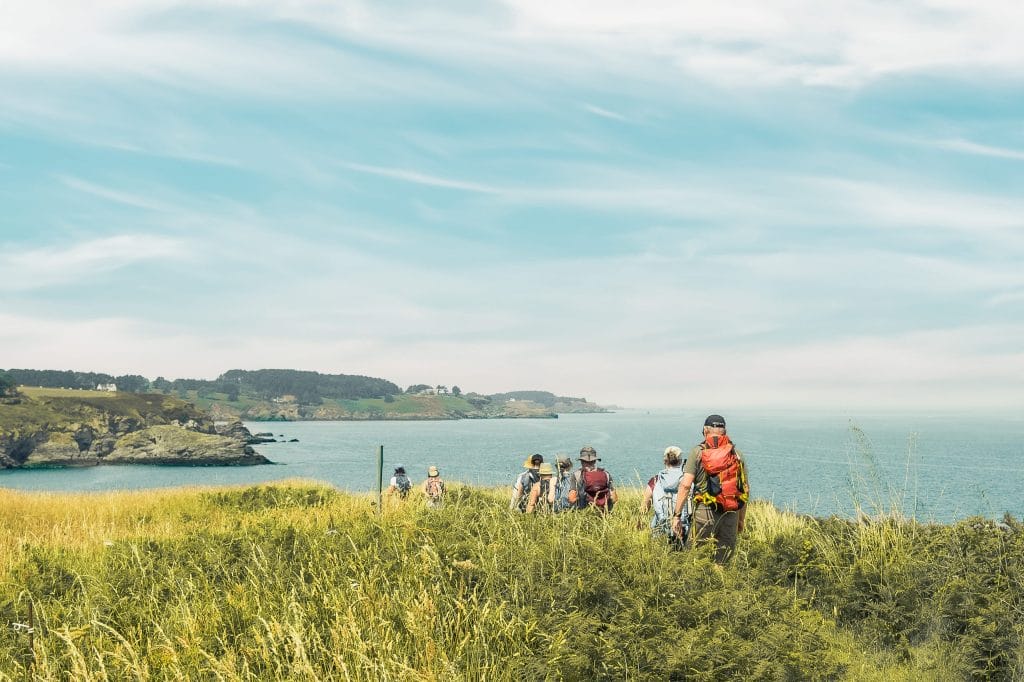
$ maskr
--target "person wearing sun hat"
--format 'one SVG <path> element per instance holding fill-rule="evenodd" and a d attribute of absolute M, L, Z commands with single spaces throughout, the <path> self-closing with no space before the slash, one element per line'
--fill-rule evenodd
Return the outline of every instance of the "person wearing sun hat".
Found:
<path fill-rule="evenodd" d="M 744 527 L 749 488 L 746 465 L 742 454 L 734 445 L 727 434 L 725 418 L 713 413 L 704 422 L 702 442 L 692 449 L 683 470 L 683 476 L 679 486 L 680 490 L 688 490 L 693 484 L 693 542 L 713 542 L 715 546 L 715 563 L 725 564 L 734 552 L 738 535 Z M 682 519 L 686 497 L 682 495 L 677 497 L 672 529 L 681 535 Z"/>
<path fill-rule="evenodd" d="M 509 510 L 518 510 L 525 513 L 531 489 L 540 479 L 539 468 L 543 462 L 543 456 L 537 453 L 528 455 L 522 466 L 527 470 L 518 475 L 513 486 Z"/>
<path fill-rule="evenodd" d="M 538 469 L 539 480 L 531 489 L 528 502 L 525 511 L 527 513 L 533 513 L 534 511 L 549 512 L 553 510 L 555 499 L 555 488 L 553 480 L 554 469 L 551 464 L 546 462 L 541 464 Z"/>
<path fill-rule="evenodd" d="M 593 507 L 602 512 L 611 511 L 618 498 L 610 473 L 597 466 L 596 462 L 601 461 L 595 448 L 588 445 L 581 448 L 579 458 L 581 468 L 573 474 L 575 483 L 574 488 L 569 494 L 569 501 L 575 504 L 580 508 Z"/>
<path fill-rule="evenodd" d="M 428 477 L 424 482 L 422 486 L 422 491 L 426 499 L 428 507 L 435 508 L 441 507 L 445 493 L 445 485 L 443 480 L 441 479 L 438 467 L 431 465 L 428 469 L 427 473 Z"/>

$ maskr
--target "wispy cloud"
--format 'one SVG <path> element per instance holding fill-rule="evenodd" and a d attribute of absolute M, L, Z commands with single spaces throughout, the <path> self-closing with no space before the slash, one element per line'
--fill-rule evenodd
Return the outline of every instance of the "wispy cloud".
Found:
<path fill-rule="evenodd" d="M 394 10 L 378 3 L 354 2 L 335 9 L 312 0 L 284 4 L 209 2 L 192 7 L 192 17 L 217 16 L 225 32 L 190 26 L 187 14 L 178 13 L 176 23 L 159 21 L 168 5 L 126 3 L 116 0 L 81 5 L 73 2 L 37 3 L 21 0 L 8 5 L 7 20 L 0 30 L 0 60 L 10 65 L 61 68 L 107 68 L 198 81 L 229 76 L 238 84 L 274 83 L 302 87 L 331 85 L 353 94 L 351 78 L 357 86 L 396 82 L 400 74 L 392 69 L 387 78 L 361 79 L 359 68 L 346 69 L 344 79 L 330 77 L 325 71 L 302 69 L 301 64 L 336 61 L 339 55 L 312 46 L 287 43 L 269 57 L 265 44 L 241 39 L 230 31 L 231 25 L 256 16 L 264 21 L 304 24 L 343 39 L 380 45 L 407 54 L 426 54 L 463 63 L 472 56 L 481 64 L 508 63 L 518 59 L 529 63 L 568 66 L 568 45 L 611 67 L 633 59 L 669 60 L 693 74 L 722 83 L 754 85 L 787 82 L 852 88 L 890 74 L 954 67 L 961 71 L 1018 73 L 1024 56 L 1019 39 L 1024 22 L 1020 4 L 1007 0 L 986 3 L 921 1 L 880 4 L 863 0 L 825 9 L 810 0 L 767 3 L 750 1 L 727 6 L 688 5 L 662 0 L 624 4 L 608 0 L 588 3 L 585 13 L 571 0 L 521 0 L 477 6 L 475 16 L 436 6 L 412 12 Z M 388 67 L 378 62 L 373 68 L 379 75 Z"/>
<path fill-rule="evenodd" d="M 952 139 L 950 140 L 943 140 L 933 141 L 932 144 L 937 147 L 954 151 L 977 155 L 1016 160 L 1024 160 L 1024 150 L 1021 150 L 985 145 L 961 139 Z"/>
<path fill-rule="evenodd" d="M 97 197 L 115 203 L 148 210 L 161 211 L 167 210 L 166 206 L 160 203 L 133 193 L 118 190 L 70 176 L 58 176 L 59 180 L 68 187 Z"/>
<path fill-rule="evenodd" d="M 436 176 L 409 169 L 385 167 L 347 162 L 339 162 L 341 167 L 362 173 L 384 177 L 420 185 L 487 194 L 501 194 L 502 190 L 488 185 Z"/>
<path fill-rule="evenodd" d="M 582 109 L 600 117 L 623 122 L 627 122 L 628 120 L 625 116 L 614 111 L 594 105 L 588 104 L 584 104 Z"/>
<path fill-rule="evenodd" d="M 127 234 L 90 240 L 67 246 L 38 247 L 21 250 L 9 243 L 0 255 L 0 270 L 4 275 L 0 280 L 0 290 L 22 291 L 83 280 L 104 272 L 112 271 L 145 261 L 182 258 L 188 255 L 186 243 L 181 240 L 146 234 Z"/>

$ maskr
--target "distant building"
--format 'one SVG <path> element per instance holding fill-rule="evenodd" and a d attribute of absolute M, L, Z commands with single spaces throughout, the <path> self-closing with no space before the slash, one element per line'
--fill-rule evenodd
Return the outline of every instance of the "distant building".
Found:
<path fill-rule="evenodd" d="M 96 385 L 96 390 L 101 391 L 113 392 L 117 392 L 117 387 L 115 383 L 109 383 L 103 384 L 101 383 Z"/>

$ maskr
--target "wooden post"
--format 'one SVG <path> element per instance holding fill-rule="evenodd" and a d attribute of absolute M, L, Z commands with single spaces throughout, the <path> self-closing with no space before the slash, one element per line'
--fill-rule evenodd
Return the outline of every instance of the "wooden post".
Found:
<path fill-rule="evenodd" d="M 378 476 L 377 505 L 378 514 L 382 513 L 383 470 L 383 460 L 384 446 L 379 444 L 378 449 L 378 468 L 377 466 Z"/>

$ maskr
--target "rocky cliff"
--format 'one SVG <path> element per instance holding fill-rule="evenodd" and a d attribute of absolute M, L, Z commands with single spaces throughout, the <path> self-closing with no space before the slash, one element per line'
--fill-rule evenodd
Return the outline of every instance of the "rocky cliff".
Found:
<path fill-rule="evenodd" d="M 233 465 L 270 463 L 249 445 L 250 434 L 240 423 L 232 424 L 219 429 L 209 417 L 184 401 L 164 395 L 112 393 L 52 389 L 23 389 L 18 403 L 0 405 L 0 468 L 88 466 L 102 464 Z"/>

